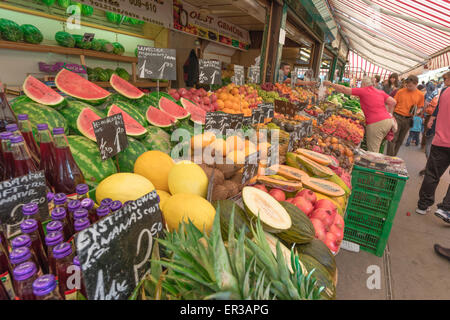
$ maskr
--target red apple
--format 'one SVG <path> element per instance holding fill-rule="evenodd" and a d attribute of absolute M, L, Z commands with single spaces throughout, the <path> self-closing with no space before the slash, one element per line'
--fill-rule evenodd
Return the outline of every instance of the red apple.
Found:
<path fill-rule="evenodd" d="M 292 203 L 295 205 L 303 212 L 307 215 L 309 216 L 314 209 L 312 203 L 303 197 L 295 197 Z"/>
<path fill-rule="evenodd" d="M 197 90 L 198 89 L 192 88 L 188 91 L 193 95 L 198 95 Z"/>
<path fill-rule="evenodd" d="M 328 230 L 329 228 L 333 223 L 335 217 L 335 213 L 334 213 L 330 210 L 322 208 L 318 208 L 313 211 L 310 216 L 312 218 L 320 220 L 324 223 L 325 228 Z"/>
<path fill-rule="evenodd" d="M 317 219 L 311 219 L 311 221 L 314 227 L 315 231 L 315 237 L 320 240 L 324 242 L 326 239 L 326 232 L 325 227 L 321 221 Z"/>
<path fill-rule="evenodd" d="M 211 98 L 211 102 L 213 103 L 217 101 L 217 97 L 216 94 L 213 94 L 209 97 Z"/>
<path fill-rule="evenodd" d="M 337 236 L 330 232 L 326 234 L 326 237 L 324 242 L 327 247 L 334 253 L 336 253 L 339 249 L 341 241 L 336 237 Z"/>
<path fill-rule="evenodd" d="M 265 185 L 260 184 L 256 184 L 252 186 L 256 188 L 257 188 L 265 192 L 268 192 L 267 187 L 266 189 Z"/>
<path fill-rule="evenodd" d="M 201 88 L 197 90 L 197 94 L 201 96 L 202 97 L 206 96 L 207 94 L 206 90 L 202 88 Z"/>
<path fill-rule="evenodd" d="M 283 190 L 274 188 L 274 189 L 269 190 L 271 191 L 268 193 L 278 201 L 285 201 L 286 199 L 286 198 L 285 194 Z"/>
<path fill-rule="evenodd" d="M 317 197 L 315 193 L 311 190 L 307 189 L 304 189 L 299 192 L 298 192 L 296 196 L 300 196 L 303 197 L 309 201 L 314 205 L 317 199 Z"/>
<path fill-rule="evenodd" d="M 173 95 L 171 94 L 177 93 L 177 89 L 172 89 L 174 88 L 168 90 L 168 94 Z"/>
<path fill-rule="evenodd" d="M 338 239 L 342 241 L 344 236 L 343 230 L 336 226 L 337 225 L 332 225 L 330 228 L 329 233 L 333 233 L 337 238 Z"/>
<path fill-rule="evenodd" d="M 180 88 L 179 90 L 178 88 L 178 93 L 182 96 L 184 96 L 187 92 L 188 94 L 188 90 L 185 88 Z"/>
<path fill-rule="evenodd" d="M 331 211 L 337 212 L 337 206 L 331 201 L 327 199 L 321 199 L 317 201 L 314 206 L 316 210 L 317 209 L 322 208 L 324 209 L 327 209 Z M 334 220 L 334 217 L 333 218 Z"/>
<path fill-rule="evenodd" d="M 210 105 L 211 101 L 209 97 L 203 97 L 202 100 L 205 105 Z"/>

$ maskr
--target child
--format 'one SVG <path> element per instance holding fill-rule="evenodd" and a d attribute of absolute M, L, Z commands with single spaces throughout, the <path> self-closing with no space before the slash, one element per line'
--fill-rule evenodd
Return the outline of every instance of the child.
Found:
<path fill-rule="evenodd" d="M 407 139 L 406 146 L 409 146 L 413 139 L 415 142 L 416 146 L 418 146 L 420 141 L 420 133 L 423 132 L 423 120 L 421 116 L 422 116 L 422 109 L 418 110 L 417 110 L 416 114 L 413 118 L 413 125 L 410 131 L 409 135 Z"/>

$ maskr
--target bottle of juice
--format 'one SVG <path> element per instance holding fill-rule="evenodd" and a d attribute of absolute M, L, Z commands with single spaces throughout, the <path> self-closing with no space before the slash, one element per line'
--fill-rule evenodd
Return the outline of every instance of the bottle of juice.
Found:
<path fill-rule="evenodd" d="M 65 209 L 67 212 L 68 208 L 67 197 L 64 193 L 59 193 L 55 194 L 53 199 L 54 205 L 55 209 L 56 208 L 60 207 Z"/>
<path fill-rule="evenodd" d="M 0 281 L 0 300 L 11 300 L 8 293 L 7 292 L 6 288 L 4 286 L 2 281 Z"/>
<path fill-rule="evenodd" d="M 37 221 L 33 219 L 27 219 L 20 224 L 21 231 L 25 234 L 29 235 L 31 240 L 31 246 L 36 255 L 38 259 L 39 264 L 44 273 L 44 274 L 48 273 L 48 262 L 43 243 L 45 238 L 41 238 L 39 234 Z"/>
<path fill-rule="evenodd" d="M 81 205 L 82 209 L 86 209 L 88 212 L 89 218 L 91 223 L 95 223 L 97 220 L 97 216 L 96 211 L 94 207 L 94 201 L 91 199 L 90 198 L 86 198 L 81 201 Z"/>
<path fill-rule="evenodd" d="M 71 288 L 68 282 L 68 278 L 72 275 L 71 268 L 69 269 L 73 264 L 74 253 L 73 252 L 72 247 L 69 243 L 65 242 L 54 247 L 53 251 L 53 255 L 55 259 L 56 263 L 56 271 L 58 279 L 58 283 L 61 295 L 65 297 L 65 299 L 69 300 L 73 297 L 73 293 L 76 297 L 76 288 Z"/>
<path fill-rule="evenodd" d="M 73 215 L 74 211 L 75 211 L 81 208 L 81 201 L 77 200 L 71 200 L 68 204 L 68 209 L 69 217 L 71 221 L 71 225 L 73 226 L 74 224 L 74 219 Z"/>
<path fill-rule="evenodd" d="M 101 201 L 100 206 L 108 206 L 114 201 L 110 198 L 105 198 Z"/>
<path fill-rule="evenodd" d="M 89 188 L 87 184 L 80 184 L 76 186 L 77 198 L 77 199 L 81 201 L 87 198 L 88 198 L 88 196 Z"/>
<path fill-rule="evenodd" d="M 6 131 L 1 133 L 0 134 L 3 161 L 4 163 L 4 171 L 2 171 L 2 176 L 1 174 L 2 181 L 4 180 L 8 180 L 14 178 L 14 160 L 11 147 L 10 140 L 13 136 L 13 134 L 9 132 Z"/>
<path fill-rule="evenodd" d="M 55 164 L 56 176 L 54 188 L 56 192 L 62 192 L 70 196 L 76 193 L 76 186 L 85 182 L 83 174 L 79 167 L 76 163 L 71 153 L 67 139 L 64 133 L 64 128 L 54 128 L 53 130 L 55 146 Z"/>
<path fill-rule="evenodd" d="M 80 281 L 81 285 L 81 288 L 76 287 L 84 297 L 87 298 L 86 290 L 82 273 L 81 268 L 80 262 L 79 261 L 78 256 L 75 256 L 73 260 L 73 265 L 77 268 L 80 273 L 81 277 Z"/>
<path fill-rule="evenodd" d="M 34 262 L 38 268 L 39 266 L 39 270 L 41 269 L 40 266 L 40 262 L 37 255 L 34 251 L 31 245 L 32 243 L 30 236 L 25 234 L 23 234 L 14 238 L 11 242 L 12 250 L 25 247 L 29 249 L 31 253 L 31 257 L 33 264 Z"/>
<path fill-rule="evenodd" d="M 75 229 L 75 233 L 77 233 L 89 227 L 90 226 L 90 222 L 89 219 L 85 218 L 80 218 L 82 219 L 75 220 L 75 225 L 74 223 Z"/>
<path fill-rule="evenodd" d="M 35 163 L 38 167 L 40 160 L 40 152 L 36 142 L 33 135 L 32 128 L 31 124 L 28 118 L 28 114 L 19 114 L 18 117 L 18 126 L 21 133 L 26 143 L 32 157 L 35 162 Z"/>
<path fill-rule="evenodd" d="M 32 159 L 27 147 L 22 136 L 14 136 L 10 139 L 11 143 L 11 147 L 13 155 L 14 161 L 14 177 L 19 177 L 30 173 L 37 172 L 38 170 L 33 160 Z"/>
<path fill-rule="evenodd" d="M 40 153 L 41 157 L 40 162 L 40 167 L 39 165 L 40 170 L 44 170 L 46 178 L 50 185 L 54 188 L 53 186 L 55 182 L 55 157 L 54 142 L 47 124 L 38 124 L 37 127 L 38 128 L 39 142 Z"/>
<path fill-rule="evenodd" d="M 88 210 L 84 209 L 85 208 L 81 208 L 73 212 L 73 217 L 74 221 L 81 219 L 88 219 L 89 221 L 89 214 Z"/>
<path fill-rule="evenodd" d="M 41 242 L 44 242 L 45 236 L 44 230 L 43 228 L 41 219 L 38 213 L 39 212 L 39 208 L 37 204 L 32 202 L 22 206 L 22 212 L 25 217 L 25 219 L 33 219 L 37 221 L 39 234 Z"/>
<path fill-rule="evenodd" d="M 103 206 L 98 207 L 96 211 L 97 215 L 97 221 L 98 221 L 104 218 L 108 215 L 110 214 L 110 208 L 107 206 L 101 205 Z"/>
<path fill-rule="evenodd" d="M 16 299 L 21 300 L 37 300 L 33 293 L 32 283 L 38 278 L 38 271 L 36 265 L 32 262 L 26 262 L 21 264 L 13 270 L 14 284 L 16 296 Z"/>
<path fill-rule="evenodd" d="M 33 259 L 32 253 L 28 247 L 19 247 L 21 248 L 17 248 L 13 249 L 9 255 L 9 259 L 11 266 L 12 269 L 16 268 L 19 265 L 25 262 L 36 262 Z"/>
<path fill-rule="evenodd" d="M 12 279 L 11 277 L 12 273 L 11 272 L 12 270 L 8 261 L 7 255 L 7 251 L 4 251 L 3 248 L 0 248 L 0 281 L 4 286 L 8 294 L 10 299 L 14 298 L 15 294 L 14 292 Z"/>
<path fill-rule="evenodd" d="M 56 232 L 51 232 L 46 235 L 45 241 L 47 245 L 47 253 L 49 268 L 50 273 L 56 275 L 56 269 L 55 260 L 53 254 L 53 248 L 63 242 L 64 238 L 64 236 L 62 232 L 58 231 Z"/>
<path fill-rule="evenodd" d="M 0 132 L 1 132 L 5 131 L 8 124 L 17 123 L 17 119 L 14 112 L 13 112 L 11 107 L 8 102 L 6 95 L 4 91 L 3 85 L 0 81 Z"/>
<path fill-rule="evenodd" d="M 33 293 L 36 297 L 36 300 L 64 300 L 59 291 L 57 287 L 57 282 L 55 276 L 51 274 L 46 274 L 36 279 L 33 283 Z"/>
<path fill-rule="evenodd" d="M 120 201 L 116 200 L 111 203 L 109 207 L 110 207 L 111 212 L 114 212 L 120 210 L 122 207 L 122 203 Z"/>
<path fill-rule="evenodd" d="M 61 222 L 63 226 L 64 241 L 68 241 L 71 237 L 73 233 L 71 228 L 70 226 L 70 222 L 65 209 L 61 207 L 57 207 L 52 210 L 51 215 L 52 219 Z"/>
<path fill-rule="evenodd" d="M 4 252 L 8 252 L 8 242 L 5 235 L 6 231 L 5 233 L 4 227 L 1 221 L 0 222 L 0 251 L 3 247 Z"/>
<path fill-rule="evenodd" d="M 63 225 L 61 222 L 61 221 L 54 220 L 50 222 L 49 222 L 46 227 L 47 233 L 48 234 L 52 232 L 59 232 L 63 233 Z"/>
<path fill-rule="evenodd" d="M 51 211 L 54 207 L 53 198 L 54 200 L 54 193 L 50 192 L 48 192 L 47 195 L 47 199 L 49 210 L 50 213 Z"/>

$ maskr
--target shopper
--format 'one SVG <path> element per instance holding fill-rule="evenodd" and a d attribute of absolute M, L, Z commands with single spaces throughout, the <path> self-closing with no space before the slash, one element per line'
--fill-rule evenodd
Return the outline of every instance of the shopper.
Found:
<path fill-rule="evenodd" d="M 288 78 L 290 81 L 290 77 L 291 67 L 288 63 L 284 62 L 281 62 L 280 69 L 283 75 L 282 83 L 283 82 L 285 82 Z"/>
<path fill-rule="evenodd" d="M 383 88 L 380 82 L 381 79 L 379 75 L 375 75 L 374 78 L 374 88 L 381 90 L 383 90 Z"/>
<path fill-rule="evenodd" d="M 397 103 L 394 112 L 394 116 L 398 125 L 398 129 L 392 141 L 388 142 L 387 155 L 392 156 L 396 156 L 408 132 L 412 125 L 413 116 L 417 110 L 424 106 L 424 94 L 417 89 L 418 79 L 416 76 L 409 76 L 406 80 L 406 87 L 399 90 L 394 97 Z"/>
<path fill-rule="evenodd" d="M 413 140 L 415 142 L 416 146 L 418 146 L 420 141 L 420 133 L 423 132 L 423 123 L 422 114 L 421 110 L 418 110 L 416 114 L 413 118 L 413 126 L 410 130 L 410 131 L 409 135 L 407 139 L 406 146 L 410 146 L 410 144 Z"/>
<path fill-rule="evenodd" d="M 427 126 L 431 127 L 435 124 L 435 132 L 426 166 L 425 176 L 419 192 L 419 196 L 418 207 L 415 211 L 420 214 L 426 214 L 429 209 L 433 204 L 435 199 L 435 191 L 442 175 L 446 172 L 450 164 L 450 126 L 447 121 L 450 117 L 450 91 L 447 86 L 450 86 L 450 71 L 444 74 L 445 87 L 441 93 L 437 107 Z M 450 185 L 445 196 L 442 203 L 438 204 L 438 210 L 434 213 L 446 222 L 450 223 Z"/>
<path fill-rule="evenodd" d="M 426 103 L 432 102 L 431 101 L 434 97 L 438 95 L 438 90 L 434 82 L 432 81 L 430 81 L 426 86 L 426 92 L 425 99 Z"/>
<path fill-rule="evenodd" d="M 389 76 L 387 85 L 385 85 L 383 89 L 386 94 L 390 95 L 392 91 L 393 91 L 399 88 L 400 86 L 399 77 L 397 73 L 393 73 Z"/>
<path fill-rule="evenodd" d="M 435 244 L 434 247 L 436 253 L 441 256 L 445 258 L 450 261 L 450 248 L 446 248 L 439 245 L 440 244 Z"/>
<path fill-rule="evenodd" d="M 324 81 L 323 85 L 332 87 L 337 91 L 349 95 L 354 95 L 360 97 L 361 109 L 363 110 L 366 120 L 366 135 L 368 152 L 370 151 L 378 153 L 383 140 L 392 128 L 394 124 L 392 115 L 391 115 L 396 104 L 395 100 L 383 91 L 375 89 L 371 78 L 364 78 L 361 84 L 361 88 L 351 88 L 336 84 L 333 84 L 329 81 Z"/>

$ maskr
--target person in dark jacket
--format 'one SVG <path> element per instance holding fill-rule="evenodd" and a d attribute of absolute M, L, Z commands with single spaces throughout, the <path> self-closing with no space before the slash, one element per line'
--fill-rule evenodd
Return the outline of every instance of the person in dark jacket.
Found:
<path fill-rule="evenodd" d="M 187 87 L 192 87 L 196 84 L 198 83 L 199 73 L 199 63 L 195 50 L 192 49 L 190 53 L 188 58 L 183 66 L 184 75 L 184 79 Z"/>

